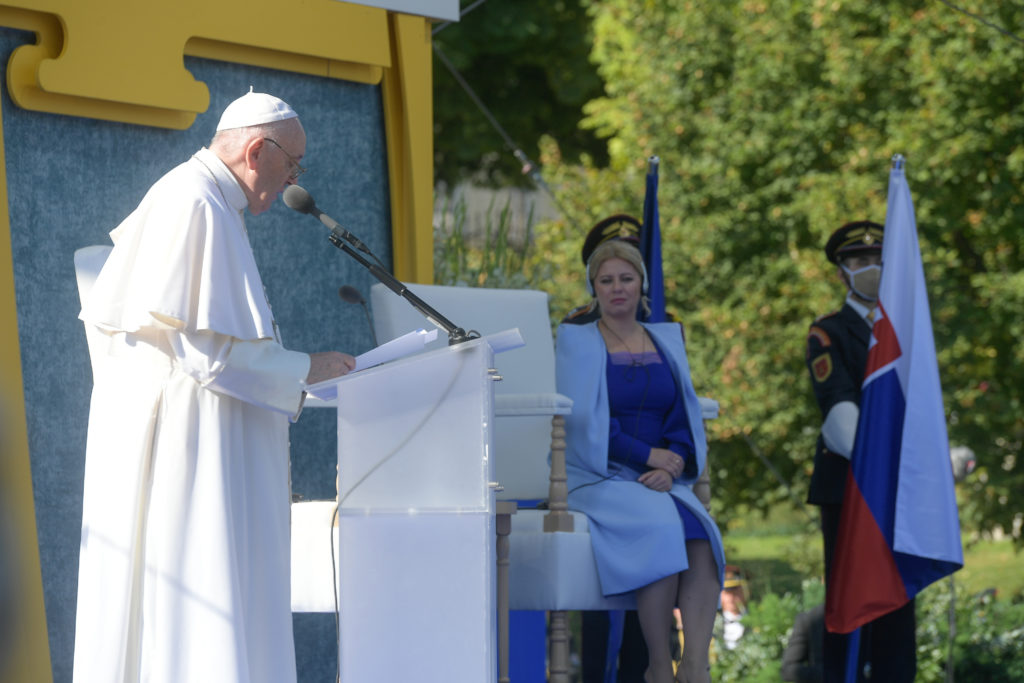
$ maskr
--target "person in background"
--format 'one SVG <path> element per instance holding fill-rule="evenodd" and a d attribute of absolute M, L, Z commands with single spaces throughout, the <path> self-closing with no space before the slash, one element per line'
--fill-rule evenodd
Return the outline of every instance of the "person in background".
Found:
<path fill-rule="evenodd" d="M 720 599 L 722 619 L 722 638 L 725 648 L 731 650 L 736 648 L 745 630 L 742 619 L 746 612 L 747 597 L 746 592 L 746 583 L 739 568 L 733 565 L 727 565 L 725 571 L 725 578 Z"/>
<path fill-rule="evenodd" d="M 261 214 L 301 173 L 307 138 L 295 110 L 277 97 L 251 91 L 225 108 L 211 143 L 155 182 L 137 207 L 111 234 L 114 245 L 83 306 L 80 319 L 104 333 L 105 352 L 96 362 L 87 438 L 74 664 L 75 681 L 218 681 L 238 683 L 290 683 L 296 679 L 290 596 L 290 511 L 288 425 L 300 413 L 307 385 L 345 374 L 355 366 L 353 356 L 338 352 L 301 353 L 284 348 L 250 246 L 243 213 Z"/>
<path fill-rule="evenodd" d="M 827 259 L 837 267 L 836 273 L 845 290 L 845 303 L 839 311 L 817 318 L 809 329 L 806 348 L 806 361 L 814 394 L 823 417 L 823 423 L 817 444 L 807 502 L 820 508 L 823 543 L 826 591 L 835 554 L 845 486 L 859 418 L 859 405 L 882 269 L 881 256 L 884 227 L 868 220 L 844 224 L 831 235 L 824 248 Z M 859 677 L 870 669 L 872 679 L 895 683 L 912 682 L 916 672 L 916 653 L 914 599 L 905 605 L 862 627 L 860 641 Z M 848 635 L 826 632 L 824 639 L 824 681 L 844 681 L 849 640 Z"/>
<path fill-rule="evenodd" d="M 621 240 L 610 240 L 597 247 L 587 261 L 586 284 L 601 317 L 584 325 L 560 324 L 556 348 L 557 391 L 574 400 L 573 411 L 566 421 L 566 453 L 570 508 L 585 512 L 591 521 L 591 535 L 600 580 L 605 596 L 635 591 L 638 617 L 650 659 L 645 674 L 646 683 L 710 682 L 709 648 L 725 564 L 720 531 L 691 488 L 706 464 L 706 443 L 700 405 L 693 389 L 680 325 L 673 323 L 641 324 L 636 313 L 644 305 L 645 273 L 639 250 Z M 679 607 L 685 635 L 681 665 L 674 677 L 670 643 L 673 607 Z"/>
<path fill-rule="evenodd" d="M 794 621 L 794 625 L 783 654 L 781 666 L 781 680 L 793 683 L 822 683 L 824 670 L 823 661 L 824 637 L 825 632 L 824 619 L 824 604 L 819 604 L 814 607 L 798 614 Z"/>

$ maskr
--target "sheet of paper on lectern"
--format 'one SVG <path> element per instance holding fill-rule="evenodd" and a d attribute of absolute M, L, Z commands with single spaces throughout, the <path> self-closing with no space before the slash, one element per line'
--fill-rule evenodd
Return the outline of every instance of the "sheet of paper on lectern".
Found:
<path fill-rule="evenodd" d="M 437 329 L 426 331 L 422 329 L 418 329 L 381 345 L 356 357 L 356 366 L 354 371 L 358 371 L 418 352 L 427 344 L 437 339 Z"/>
<path fill-rule="evenodd" d="M 437 329 L 428 331 L 419 329 L 408 333 L 357 356 L 354 372 L 370 368 L 386 362 L 407 356 L 418 352 L 427 344 L 435 340 L 437 336 Z M 334 401 L 337 396 L 337 384 L 340 378 L 334 378 L 308 386 L 306 390 L 309 397 L 323 401 Z"/>

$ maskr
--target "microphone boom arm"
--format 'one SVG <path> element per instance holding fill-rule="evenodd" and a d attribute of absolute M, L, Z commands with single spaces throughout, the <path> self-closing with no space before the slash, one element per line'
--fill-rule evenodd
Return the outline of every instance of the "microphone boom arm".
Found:
<path fill-rule="evenodd" d="M 462 328 L 457 326 L 417 296 L 405 285 L 384 268 L 366 259 L 348 244 L 344 234 L 339 232 L 338 228 L 332 228 L 328 239 L 334 246 L 343 251 L 366 268 L 376 278 L 396 294 L 404 298 L 421 314 L 428 320 L 445 331 L 449 338 L 449 345 L 454 345 L 480 336 L 472 332 L 468 333 Z"/>

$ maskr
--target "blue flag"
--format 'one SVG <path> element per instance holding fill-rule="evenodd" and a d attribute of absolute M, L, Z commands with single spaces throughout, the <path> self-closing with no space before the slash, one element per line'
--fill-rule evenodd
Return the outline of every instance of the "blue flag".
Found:
<path fill-rule="evenodd" d="M 847 633 L 909 602 L 922 588 L 962 567 L 963 558 L 954 485 L 938 369 L 913 206 L 901 159 L 897 156 L 891 172 L 882 257 L 883 268 L 862 393 L 859 419 L 844 497 L 836 554 L 827 594 L 826 622 L 830 631 Z"/>
<path fill-rule="evenodd" d="M 667 320 L 665 304 L 664 282 L 662 264 L 659 211 L 658 206 L 658 157 L 652 156 L 649 160 L 649 168 L 646 178 L 646 189 L 643 212 L 641 235 L 641 251 L 647 273 L 648 295 L 651 311 L 645 322 L 663 322 Z M 640 310 L 637 316 L 643 320 L 643 314 Z"/>

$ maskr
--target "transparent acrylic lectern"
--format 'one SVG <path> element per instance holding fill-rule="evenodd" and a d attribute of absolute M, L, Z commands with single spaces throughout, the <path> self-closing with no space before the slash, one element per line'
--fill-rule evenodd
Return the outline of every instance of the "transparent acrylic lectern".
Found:
<path fill-rule="evenodd" d="M 421 353 L 349 375 L 335 382 L 338 420 L 338 556 L 339 664 L 341 681 L 478 683 L 496 680 L 495 540 L 495 498 L 493 490 L 492 434 L 494 409 L 494 353 L 523 345 L 518 329 Z M 321 392 L 319 398 L 333 400 L 329 392 Z"/>

